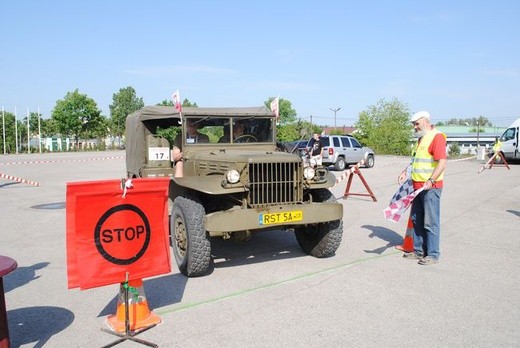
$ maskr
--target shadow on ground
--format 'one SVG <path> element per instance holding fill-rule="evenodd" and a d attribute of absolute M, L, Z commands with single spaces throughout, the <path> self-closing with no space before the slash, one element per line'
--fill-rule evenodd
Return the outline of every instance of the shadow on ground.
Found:
<path fill-rule="evenodd" d="M 293 232 L 283 231 L 266 231 L 254 233 L 250 239 L 246 241 L 242 241 L 224 240 L 220 238 L 215 238 L 211 241 L 213 265 L 215 269 L 228 267 L 232 267 L 265 262 L 276 262 L 276 260 L 308 256 L 300 249 Z"/>
<path fill-rule="evenodd" d="M 520 211 L 512 210 L 508 210 L 506 211 L 512 214 L 518 216 L 516 217 L 520 217 Z"/>
<path fill-rule="evenodd" d="M 363 250 L 367 253 L 382 254 L 386 249 L 394 247 L 403 243 L 403 237 L 399 234 L 394 231 L 384 227 L 378 226 L 368 225 L 364 225 L 361 227 L 371 231 L 368 237 L 372 238 L 376 237 L 386 242 L 384 246 L 371 250 Z"/>
<path fill-rule="evenodd" d="M 182 300 L 188 278 L 179 273 L 176 273 L 149 279 L 144 279 L 143 286 L 146 298 L 151 309 L 158 308 L 174 304 L 180 302 Z M 107 316 L 116 313 L 119 294 L 119 288 L 114 285 L 115 296 L 102 310 L 97 317 Z"/>
<path fill-rule="evenodd" d="M 48 266 L 50 262 L 42 262 L 26 267 L 19 267 L 14 270 L 11 274 L 4 278 L 4 289 L 6 293 L 12 290 L 23 286 L 40 277 L 36 275 L 36 271 L 44 268 Z"/>
<path fill-rule="evenodd" d="M 12 310 L 7 312 L 11 345 L 13 347 L 19 347 L 22 345 L 26 345 L 37 348 L 45 346 L 46 342 L 54 335 L 62 331 L 72 323 L 75 317 L 73 313 L 69 310 L 64 308 L 47 306 L 38 306 Z"/>

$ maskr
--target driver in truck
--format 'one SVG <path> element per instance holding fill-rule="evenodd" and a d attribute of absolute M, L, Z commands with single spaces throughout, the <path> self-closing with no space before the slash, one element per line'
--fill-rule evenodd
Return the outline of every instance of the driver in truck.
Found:
<path fill-rule="evenodd" d="M 245 126 L 244 122 L 239 120 L 235 120 L 234 122 L 233 120 L 233 142 L 248 142 L 243 139 L 247 139 L 244 136 L 245 130 Z M 219 139 L 219 143 L 228 143 L 230 142 L 229 135 L 225 134 Z"/>

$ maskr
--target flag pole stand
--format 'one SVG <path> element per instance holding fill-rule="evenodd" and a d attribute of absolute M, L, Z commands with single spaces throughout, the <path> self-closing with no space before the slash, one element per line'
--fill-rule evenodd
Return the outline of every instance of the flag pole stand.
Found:
<path fill-rule="evenodd" d="M 493 155 L 482 167 L 478 172 L 479 175 L 484 169 L 490 169 L 494 166 L 492 165 L 499 166 L 503 166 L 510 170 L 508 163 L 505 158 L 504 153 L 501 151 L 496 151 Z M 502 163 L 503 164 L 497 163 L 495 163 L 498 158 Z"/>
<path fill-rule="evenodd" d="M 494 166 L 492 165 L 499 166 L 505 166 L 509 171 L 510 169 L 510 168 L 507 161 L 506 160 L 503 152 L 502 151 L 498 151 L 496 152 L 495 152 L 492 158 L 492 162 L 491 160 L 489 164 L 489 169 L 490 169 Z M 503 163 L 498 163 L 501 162 Z"/>
<path fill-rule="evenodd" d="M 374 194 L 370 188 L 368 184 L 364 178 L 361 172 L 357 166 L 355 166 L 355 169 L 350 173 L 347 184 L 346 189 L 344 193 L 344 198 L 346 198 L 350 195 L 365 196 L 370 196 L 373 200 L 374 202 L 378 202 Z M 350 193 L 350 186 L 351 188 L 352 181 L 354 174 L 357 174 L 361 180 L 366 189 L 368 193 Z"/>
<path fill-rule="evenodd" d="M 123 294 L 125 306 L 125 333 L 120 333 L 116 332 L 102 328 L 101 327 L 101 331 L 120 337 L 119 339 L 102 347 L 102 348 L 106 348 L 115 346 L 127 340 L 128 340 L 144 345 L 157 348 L 159 345 L 134 337 L 156 326 L 155 324 L 133 331 L 130 329 L 129 298 L 128 275 L 127 271 L 126 277 L 126 281 L 121 283 L 121 285 L 123 288 Z"/>

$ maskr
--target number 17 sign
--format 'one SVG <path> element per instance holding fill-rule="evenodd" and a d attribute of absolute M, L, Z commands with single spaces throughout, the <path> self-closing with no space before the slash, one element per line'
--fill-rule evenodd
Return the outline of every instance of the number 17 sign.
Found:
<path fill-rule="evenodd" d="M 148 158 L 151 160 L 170 160 L 170 148 L 168 147 L 149 147 L 148 150 Z"/>

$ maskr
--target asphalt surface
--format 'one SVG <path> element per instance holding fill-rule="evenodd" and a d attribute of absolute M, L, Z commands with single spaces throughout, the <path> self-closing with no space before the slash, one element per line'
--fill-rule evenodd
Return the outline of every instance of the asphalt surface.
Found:
<path fill-rule="evenodd" d="M 410 345 L 425 347 L 520 347 L 520 276 L 520 165 L 512 165 L 510 170 L 496 166 L 477 175 L 482 164 L 474 159 L 448 162 L 441 208 L 441 261 L 438 265 L 422 266 L 413 261 L 404 259 L 394 246 L 401 243 L 406 229 L 406 218 L 396 224 L 383 219 L 383 210 L 397 188 L 397 176 L 407 163 L 407 157 L 376 156 L 375 168 L 360 170 L 377 198 L 377 202 L 366 196 L 344 196 L 347 179 L 331 189 L 344 205 L 344 233 L 341 246 L 333 258 L 317 259 L 303 254 L 292 233 L 280 232 L 258 233 L 245 244 L 213 240 L 214 270 L 207 276 L 188 279 L 180 274 L 174 264 L 170 274 L 145 279 L 145 294 L 153 311 L 162 318 L 163 323 L 137 336 L 163 347 L 324 347 L 339 346 L 372 347 L 376 346 L 397 347 Z M 122 178 L 125 174 L 124 151 L 0 156 L 0 173 L 40 183 L 41 187 L 0 177 L 0 254 L 15 258 L 19 267 L 4 279 L 12 347 L 100 347 L 114 341 L 116 337 L 99 330 L 106 327 L 105 318 L 116 311 L 117 284 L 87 290 L 67 289 L 65 234 L 65 193 L 67 182 Z M 367 193 L 359 177 L 354 176 L 350 193 Z M 117 347 L 138 347 L 137 343 L 126 341 Z"/>

